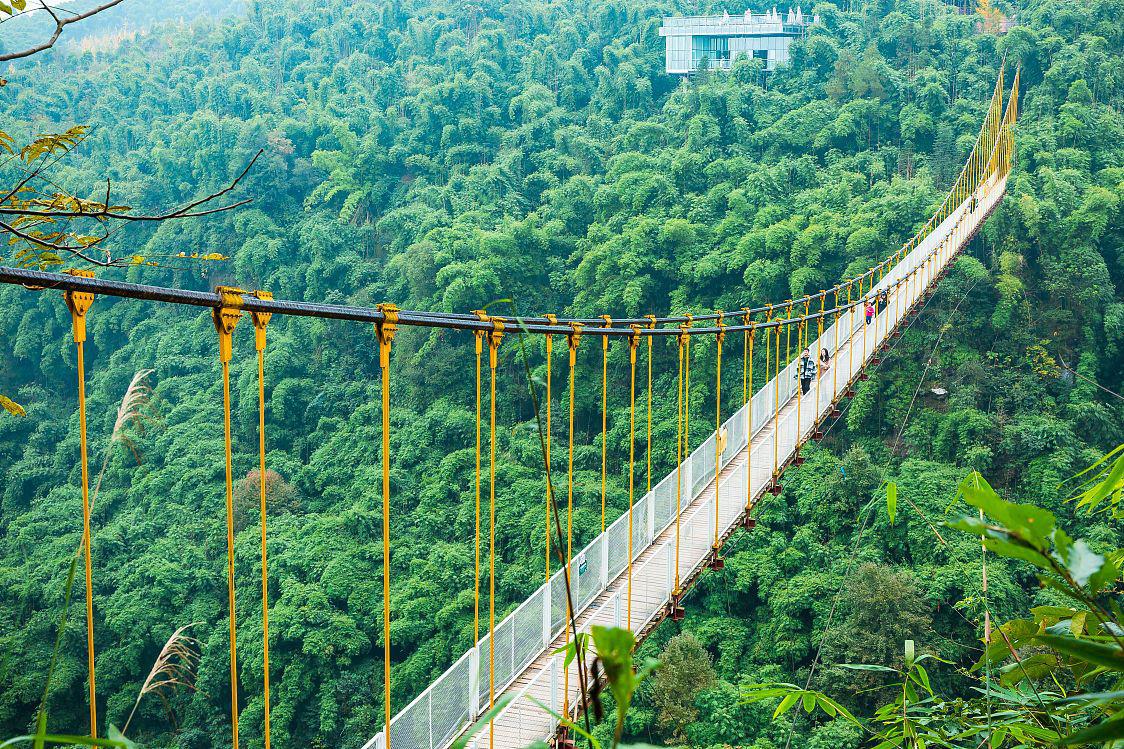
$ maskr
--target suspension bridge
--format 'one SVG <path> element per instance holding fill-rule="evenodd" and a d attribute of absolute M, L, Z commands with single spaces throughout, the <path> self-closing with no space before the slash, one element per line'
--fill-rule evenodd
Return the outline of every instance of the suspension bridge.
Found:
<path fill-rule="evenodd" d="M 959 176 L 932 217 L 904 246 L 862 275 L 804 297 L 750 309 L 693 316 L 565 319 L 552 315 L 534 319 L 400 310 L 389 304 L 367 308 L 276 300 L 267 292 L 222 287 L 211 293 L 99 280 L 83 269 L 63 274 L 0 267 L 0 282 L 62 291 L 71 316 L 77 356 L 90 735 L 98 735 L 94 648 L 90 513 L 85 406 L 85 322 L 98 294 L 209 308 L 215 324 L 223 383 L 226 474 L 227 581 L 230 612 L 235 610 L 232 496 L 233 486 L 229 371 L 235 327 L 246 312 L 253 322 L 258 363 L 260 497 L 265 709 L 264 744 L 270 747 L 265 384 L 264 354 L 273 313 L 367 322 L 375 326 L 381 372 L 384 727 L 363 749 L 446 749 L 496 703 L 504 706 L 470 741 L 474 747 L 513 749 L 553 737 L 560 727 L 556 714 L 573 716 L 583 703 L 581 689 L 595 653 L 587 651 L 566 667 L 559 650 L 596 625 L 627 627 L 641 638 L 665 616 L 682 617 L 682 595 L 704 570 L 722 568 L 722 545 L 736 529 L 754 527 L 753 510 L 763 495 L 780 493 L 784 469 L 801 461 L 800 446 L 820 437 L 823 421 L 839 416 L 838 406 L 916 311 L 1004 195 L 1013 160 L 1019 84 L 1017 70 L 1007 99 L 1002 68 L 979 134 Z M 476 584 L 474 613 L 476 644 L 395 716 L 391 714 L 390 599 L 390 423 L 393 339 L 401 325 L 461 330 L 474 335 L 476 356 Z M 546 573 L 543 585 L 500 621 L 495 620 L 495 396 L 497 356 L 505 334 L 545 335 L 547 352 L 545 509 Z M 582 549 L 573 550 L 573 396 L 578 347 L 586 337 L 600 340 L 602 352 L 602 531 Z M 650 457 L 642 497 L 636 484 L 637 362 L 647 344 L 647 446 L 651 444 L 652 343 L 659 337 L 670 338 L 678 349 L 677 463 L 674 471 L 650 486 Z M 627 512 L 605 525 L 607 352 L 612 340 L 628 344 L 630 371 L 629 505 Z M 693 450 L 688 430 L 692 340 L 701 335 L 716 340 L 716 428 Z M 565 341 L 568 352 L 569 427 L 565 479 L 556 478 L 551 457 L 551 353 L 555 336 Z M 741 407 L 723 421 L 722 351 L 741 343 Z M 239 747 L 236 617 L 230 617 L 232 747 Z M 808 368 L 793 351 L 827 351 L 830 359 L 807 379 Z M 753 365 L 764 358 L 766 384 L 754 390 Z M 481 548 L 488 549 L 488 575 L 481 572 Z M 563 563 L 551 574 L 552 552 Z"/>

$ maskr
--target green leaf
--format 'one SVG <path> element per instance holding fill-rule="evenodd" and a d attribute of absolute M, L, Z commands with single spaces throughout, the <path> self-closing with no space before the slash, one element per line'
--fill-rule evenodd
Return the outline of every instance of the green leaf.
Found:
<path fill-rule="evenodd" d="M 831 717 L 835 717 L 836 713 L 835 707 L 830 701 L 817 697 L 817 703 L 822 710 Z"/>
<path fill-rule="evenodd" d="M 1089 507 L 1091 511 L 1107 497 L 1119 490 L 1124 484 L 1124 453 L 1121 453 L 1115 460 L 1110 468 L 1106 471 L 1102 468 L 1092 480 L 1095 480 L 1104 474 L 1105 478 L 1076 497 L 1078 501 L 1078 507 Z M 1118 447 L 1089 468 L 1095 468 L 1121 450 L 1123 445 Z"/>
<path fill-rule="evenodd" d="M 1124 715 L 1119 715 L 1094 726 L 1062 738 L 1061 742 L 1063 745 L 1088 744 L 1103 742 L 1119 739 L 1124 739 Z"/>
<path fill-rule="evenodd" d="M 1078 584 L 1084 587 L 1092 576 L 1100 570 L 1104 563 L 1104 557 L 1092 551 L 1083 539 L 1079 539 L 1070 546 L 1062 558 L 1070 574 Z"/>
<path fill-rule="evenodd" d="M 1051 617 L 1061 619 L 1067 619 L 1072 617 L 1079 609 L 1056 606 L 1043 605 L 1031 608 L 1029 611 L 1037 617 L 1042 618 Z"/>
<path fill-rule="evenodd" d="M 1048 511 L 1033 505 L 1008 502 L 999 497 L 978 472 L 972 472 L 959 484 L 959 494 L 967 503 L 984 511 L 986 515 L 1013 535 L 1017 535 L 1039 550 L 1045 550 L 1048 546 L 1047 542 L 1055 527 L 1055 516 Z"/>
<path fill-rule="evenodd" d="M 774 712 L 772 718 L 774 720 L 785 713 L 797 702 L 801 695 L 798 693 L 791 693 L 784 697 Z"/>
<path fill-rule="evenodd" d="M 895 482 L 887 482 L 887 492 L 886 496 L 888 516 L 891 524 L 895 523 L 897 503 L 897 487 Z"/>
<path fill-rule="evenodd" d="M 810 692 L 805 692 L 801 697 L 802 705 L 805 712 L 810 713 L 816 705 L 816 698 L 814 693 Z"/>
<path fill-rule="evenodd" d="M 1058 664 L 1056 657 L 1047 653 L 1040 653 L 1022 658 L 1021 664 L 1017 662 L 1006 665 L 1000 671 L 1000 683 L 1004 686 L 1014 686 L 1026 679 L 1036 680 L 1047 676 Z"/>
<path fill-rule="evenodd" d="M 819 696 L 820 701 L 829 705 L 834 709 L 837 714 L 842 716 L 855 725 L 860 726 L 862 725 L 858 719 L 844 707 L 834 700 L 824 695 Z"/>
<path fill-rule="evenodd" d="M 1115 583 L 1120 578 L 1120 570 L 1116 561 L 1110 558 L 1106 558 L 1100 569 L 1091 576 L 1087 582 L 1088 591 L 1094 594 Z"/>
<path fill-rule="evenodd" d="M 584 653 L 587 645 L 589 634 L 579 632 L 571 642 L 554 651 L 553 654 L 565 654 L 563 665 L 564 668 L 568 668 L 575 660 L 579 651 Z"/>
<path fill-rule="evenodd" d="M 1075 695 L 1051 701 L 1049 704 L 1056 705 L 1075 703 L 1104 704 L 1124 698 L 1124 691 L 1119 691 L 1101 692 L 1089 692 Z"/>
<path fill-rule="evenodd" d="M 1042 570 L 1051 570 L 1052 567 L 1049 560 L 1045 555 L 1034 549 L 1016 542 L 994 537 L 984 536 L 983 543 L 986 549 L 1006 558 L 1019 559 L 1029 562 Z"/>
<path fill-rule="evenodd" d="M 611 692 L 616 700 L 618 716 L 623 722 L 624 713 L 628 710 L 638 681 L 633 669 L 632 652 L 635 646 L 635 637 L 631 631 L 623 628 L 595 625 L 590 628 L 594 644 Z"/>
<path fill-rule="evenodd" d="M 861 671 L 871 671 L 895 673 L 895 674 L 900 672 L 896 669 L 874 664 L 839 664 L 839 667 L 852 670 Z"/>
<path fill-rule="evenodd" d="M 1041 634 L 1032 638 L 1037 642 L 1065 654 L 1082 661 L 1104 667 L 1114 672 L 1124 672 L 1124 651 L 1114 645 L 1104 644 L 1087 639 L 1078 639 L 1070 637 L 1045 634 Z"/>
<path fill-rule="evenodd" d="M 108 738 L 111 740 L 121 742 L 121 745 L 127 749 L 136 749 L 136 744 L 122 734 L 120 730 L 115 725 L 110 724 L 108 728 Z"/>
<path fill-rule="evenodd" d="M 931 696 L 933 693 L 930 682 L 929 677 L 925 668 L 919 665 L 915 666 L 916 675 L 915 680 L 917 680 L 920 685 L 924 687 Z M 910 677 L 914 677 L 912 673 Z"/>
<path fill-rule="evenodd" d="M 13 11 L 11 7 L 4 3 L 0 1 L 0 11 L 9 15 L 13 15 Z"/>

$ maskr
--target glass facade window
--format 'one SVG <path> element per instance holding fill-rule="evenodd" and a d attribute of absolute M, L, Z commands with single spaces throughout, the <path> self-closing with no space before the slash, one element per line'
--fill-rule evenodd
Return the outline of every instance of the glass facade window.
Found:
<path fill-rule="evenodd" d="M 814 15 L 810 21 L 798 9 L 790 11 L 791 18 L 787 23 L 779 13 L 771 12 L 760 15 L 749 13 L 733 16 L 666 17 L 659 34 L 666 38 L 666 72 L 670 74 L 690 74 L 702 67 L 719 70 L 729 70 L 735 60 L 742 56 L 763 61 L 767 70 L 772 70 L 788 61 L 790 43 L 805 32 L 806 27 L 819 21 Z"/>
<path fill-rule="evenodd" d="M 708 68 L 729 68 L 731 59 L 730 52 L 729 37 L 719 36 L 692 36 L 692 69 L 699 69 L 704 59 L 708 61 Z"/>

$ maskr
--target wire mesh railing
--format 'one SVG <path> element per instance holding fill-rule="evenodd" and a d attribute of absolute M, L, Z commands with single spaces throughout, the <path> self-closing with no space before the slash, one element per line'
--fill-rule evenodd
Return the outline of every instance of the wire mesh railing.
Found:
<path fill-rule="evenodd" d="M 706 560 L 713 539 L 716 496 L 721 534 L 726 533 L 745 511 L 747 497 L 759 497 L 775 477 L 777 466 L 788 461 L 930 285 L 936 272 L 956 254 L 944 243 L 953 242 L 956 251 L 1005 191 L 1005 178 L 990 177 L 981 184 L 982 199 L 971 196 L 954 209 L 868 292 L 868 299 L 887 291 L 887 297 L 867 323 L 861 304 L 848 309 L 807 344 L 812 351 L 829 350 L 832 370 L 819 370 L 813 390 L 797 399 L 796 360 L 790 362 L 722 425 L 727 441 L 719 463 L 720 489 L 714 493 L 716 433 L 712 433 L 681 463 L 685 499 L 681 502 L 678 580 L 689 580 Z M 576 663 L 566 680 L 561 657 L 550 651 L 566 625 L 565 580 L 561 570 L 495 627 L 496 648 L 484 637 L 433 684 L 395 716 L 391 724 L 395 749 L 443 749 L 488 705 L 490 662 L 495 664 L 494 694 L 504 693 L 522 675 L 513 700 L 491 725 L 499 746 L 523 746 L 556 730 L 556 720 L 545 708 L 558 712 L 568 696 L 570 705 L 578 703 Z M 676 580 L 674 545 L 669 530 L 674 524 L 677 473 L 674 469 L 633 505 L 632 629 L 640 631 L 665 610 Z M 596 623 L 622 626 L 622 592 L 618 585 L 628 564 L 628 516 L 626 512 L 574 556 L 569 570 L 579 632 Z M 364 749 L 383 749 L 382 732 L 368 742 Z M 488 728 L 473 743 L 488 746 Z M 745 452 L 749 458 L 730 467 Z M 570 695 L 562 694 L 568 680 Z"/>

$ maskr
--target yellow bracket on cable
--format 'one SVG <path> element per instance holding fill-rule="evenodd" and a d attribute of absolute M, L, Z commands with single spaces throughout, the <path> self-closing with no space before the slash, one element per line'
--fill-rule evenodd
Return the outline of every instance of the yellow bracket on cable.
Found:
<path fill-rule="evenodd" d="M 212 309 L 212 319 L 220 341 L 220 362 L 229 363 L 232 358 L 232 334 L 242 314 L 242 296 L 245 292 L 241 288 L 220 286 L 215 289 L 220 297 L 220 307 Z"/>
<path fill-rule="evenodd" d="M 389 367 L 389 357 L 391 345 L 398 328 L 399 310 L 395 305 L 388 303 L 377 304 L 377 310 L 385 316 L 382 321 L 375 323 L 376 332 L 380 347 L 380 367 Z"/>
<path fill-rule="evenodd" d="M 92 292 L 74 291 L 65 291 L 64 296 L 67 306 L 72 316 L 74 339 L 74 343 L 83 343 L 86 339 L 86 314 L 92 305 L 95 296 Z M 94 278 L 94 271 L 85 269 L 70 269 L 65 272 L 69 275 L 80 278 Z"/>
<path fill-rule="evenodd" d="M 255 348 L 259 351 L 264 351 L 266 347 L 266 328 L 272 317 L 272 313 L 268 312 L 253 311 L 251 314 L 255 330 Z M 270 291 L 255 290 L 252 295 L 259 300 L 264 301 L 272 301 L 274 297 Z"/>
<path fill-rule="evenodd" d="M 77 351 L 81 473 L 83 514 L 83 543 L 85 578 L 87 639 L 87 657 L 89 692 L 90 737 L 97 738 L 96 683 L 94 657 L 94 634 L 92 593 L 91 522 L 91 510 L 89 490 L 88 444 L 85 399 L 85 383 L 84 343 L 87 337 L 86 316 L 94 300 L 94 293 L 73 290 L 64 292 L 64 298 L 72 318 L 73 337 Z M 66 273 L 77 278 L 94 278 L 94 271 L 86 269 L 69 269 Z"/>

